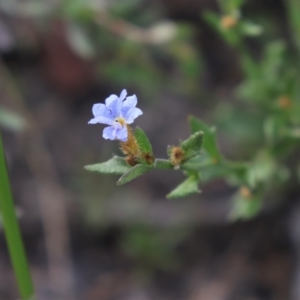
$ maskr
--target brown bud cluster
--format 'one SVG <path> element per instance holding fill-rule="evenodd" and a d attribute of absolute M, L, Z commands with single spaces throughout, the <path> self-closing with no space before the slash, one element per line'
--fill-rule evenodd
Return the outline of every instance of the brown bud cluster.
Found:
<path fill-rule="evenodd" d="M 237 19 L 231 16 L 226 15 L 228 16 L 223 16 L 221 19 L 220 24 L 222 28 L 228 30 L 226 29 L 230 29 L 237 25 Z"/>
<path fill-rule="evenodd" d="M 249 188 L 245 186 L 242 186 L 239 191 L 240 195 L 245 198 L 250 198 L 251 196 L 251 192 Z"/>
<path fill-rule="evenodd" d="M 177 166 L 181 164 L 185 157 L 185 154 L 181 147 L 177 146 L 175 146 L 171 148 L 170 153 L 170 157 L 171 163 L 175 166 Z"/>
<path fill-rule="evenodd" d="M 280 108 L 281 108 L 285 109 L 290 107 L 291 105 L 291 101 L 289 97 L 284 95 L 280 97 L 279 97 L 277 101 Z"/>
<path fill-rule="evenodd" d="M 140 154 L 140 150 L 137 142 L 132 131 L 131 127 L 129 125 L 125 125 L 127 126 L 128 134 L 128 140 L 125 142 L 120 142 L 120 148 L 122 152 L 126 155 L 133 155 L 138 157 Z"/>

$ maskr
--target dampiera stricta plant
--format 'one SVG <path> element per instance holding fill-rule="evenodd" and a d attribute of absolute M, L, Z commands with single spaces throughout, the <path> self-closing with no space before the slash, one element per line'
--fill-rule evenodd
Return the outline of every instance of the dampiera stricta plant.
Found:
<path fill-rule="evenodd" d="M 128 125 L 132 124 L 137 117 L 143 114 L 141 110 L 136 107 L 137 103 L 137 99 L 136 95 L 126 97 L 127 92 L 124 88 L 119 97 L 116 95 L 111 95 L 105 100 L 105 104 L 100 103 L 94 104 L 92 110 L 94 117 L 87 123 L 92 124 L 100 123 L 110 125 L 103 130 L 103 138 L 113 140 L 118 140 L 120 144 L 120 148 L 125 157 L 114 156 L 108 161 L 103 163 L 86 166 L 87 170 L 99 172 L 103 174 L 120 174 L 122 175 L 117 184 L 119 185 L 124 184 L 130 181 L 154 168 L 165 169 L 180 169 L 189 159 L 200 154 L 200 150 L 202 145 L 203 131 L 194 132 L 189 139 L 181 142 L 179 146 L 168 147 L 167 152 L 170 159 L 155 159 L 152 150 L 152 146 L 144 131 L 137 126 L 134 130 Z M 190 170 L 188 181 L 174 193 L 168 195 L 170 198 L 181 197 L 191 193 L 198 192 L 198 187 L 199 177 L 196 171 Z"/>

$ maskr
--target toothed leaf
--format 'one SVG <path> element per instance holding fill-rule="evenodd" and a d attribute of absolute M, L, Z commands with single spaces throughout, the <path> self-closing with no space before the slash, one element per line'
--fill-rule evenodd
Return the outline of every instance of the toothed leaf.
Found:
<path fill-rule="evenodd" d="M 141 152 L 144 153 L 148 154 L 152 154 L 152 147 L 150 142 L 147 136 L 143 130 L 139 127 L 136 127 L 134 131 L 134 135 L 136 139 L 139 146 Z"/>
<path fill-rule="evenodd" d="M 173 166 L 169 160 L 163 159 L 156 159 L 154 163 L 154 168 L 163 169 L 172 169 L 173 167 Z"/>
<path fill-rule="evenodd" d="M 180 145 L 185 154 L 185 159 L 183 160 L 188 160 L 188 159 L 200 154 L 201 149 L 203 142 L 203 137 L 204 133 L 202 131 L 198 131 L 193 134 L 186 140 L 182 142 L 181 143 Z"/>
<path fill-rule="evenodd" d="M 141 164 L 137 164 L 137 165 L 131 168 L 125 173 L 123 174 L 117 182 L 117 185 L 122 185 L 129 182 L 154 168 L 152 166 Z"/>
<path fill-rule="evenodd" d="M 193 193 L 199 193 L 198 184 L 199 179 L 195 176 L 190 176 L 183 182 L 172 191 L 166 196 L 167 198 L 172 199 L 183 197 L 184 197 Z"/>
<path fill-rule="evenodd" d="M 96 164 L 90 165 L 85 166 L 85 169 L 89 171 L 102 173 L 103 174 L 123 174 L 130 170 L 132 168 L 125 162 L 124 158 L 116 156 L 113 156 L 111 159 L 105 162 Z"/>
<path fill-rule="evenodd" d="M 215 129 L 208 126 L 203 122 L 196 118 L 192 116 L 189 119 L 190 126 L 192 133 L 195 133 L 199 131 L 204 131 L 203 147 L 206 152 L 213 158 L 218 161 L 222 159 L 222 157 L 220 153 L 217 145 Z"/>

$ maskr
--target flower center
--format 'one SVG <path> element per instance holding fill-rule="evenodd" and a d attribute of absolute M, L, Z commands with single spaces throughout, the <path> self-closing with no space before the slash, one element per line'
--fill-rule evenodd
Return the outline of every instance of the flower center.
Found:
<path fill-rule="evenodd" d="M 125 119 L 124 119 L 120 117 L 118 118 L 116 118 L 115 121 L 117 122 L 123 127 L 126 123 Z"/>

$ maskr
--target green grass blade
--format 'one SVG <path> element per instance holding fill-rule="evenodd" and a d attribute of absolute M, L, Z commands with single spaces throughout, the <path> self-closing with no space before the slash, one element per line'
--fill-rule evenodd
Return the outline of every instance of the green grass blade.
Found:
<path fill-rule="evenodd" d="M 23 300 L 33 299 L 34 295 L 34 290 L 33 285 L 23 244 L 20 231 L 15 212 L 11 190 L 7 171 L 5 157 L 2 143 L 1 134 L 0 132 L 0 208 L 2 215 L 3 226 L 6 239 L 10 256 L 14 270 L 21 296 Z"/>

